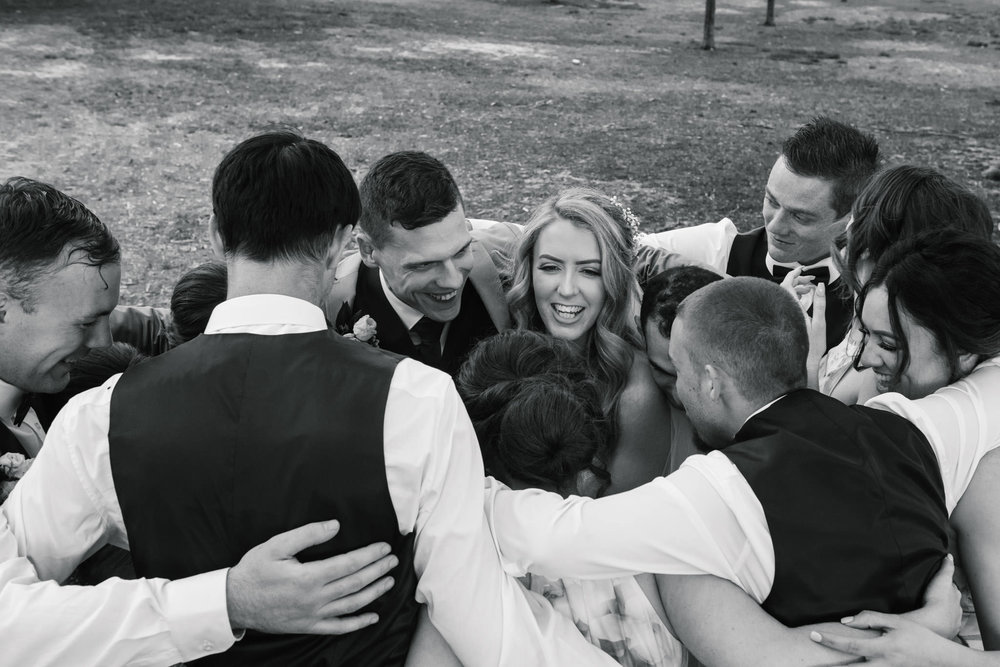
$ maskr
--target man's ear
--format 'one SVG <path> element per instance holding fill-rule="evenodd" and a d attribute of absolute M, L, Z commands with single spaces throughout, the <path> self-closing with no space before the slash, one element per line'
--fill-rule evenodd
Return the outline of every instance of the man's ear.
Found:
<path fill-rule="evenodd" d="M 704 394 L 711 397 L 714 400 L 719 400 L 723 394 L 723 383 L 724 379 L 722 371 L 712 364 L 705 364 L 701 375 L 702 389 Z"/>
<path fill-rule="evenodd" d="M 958 357 L 958 369 L 961 378 L 967 375 L 979 364 L 980 356 L 972 353 L 960 353 Z"/>
<path fill-rule="evenodd" d="M 359 229 L 356 235 L 356 240 L 361 258 L 365 265 L 371 268 L 378 268 L 378 264 L 374 258 L 374 254 L 376 248 L 369 235 L 363 230 Z"/>
<path fill-rule="evenodd" d="M 329 247 L 325 261 L 325 268 L 329 271 L 335 272 L 338 265 L 345 251 L 350 245 L 353 239 L 354 229 L 354 225 L 338 227 L 334 234 L 333 241 Z"/>
<path fill-rule="evenodd" d="M 213 212 L 210 218 L 208 231 L 209 241 L 215 255 L 219 259 L 225 261 L 226 256 L 223 242 L 216 217 Z"/>

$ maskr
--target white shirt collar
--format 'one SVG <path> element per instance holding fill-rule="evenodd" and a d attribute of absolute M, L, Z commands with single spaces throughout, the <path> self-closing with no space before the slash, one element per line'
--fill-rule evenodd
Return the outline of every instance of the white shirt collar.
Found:
<path fill-rule="evenodd" d="M 802 265 L 797 262 L 778 262 L 771 257 L 769 253 L 765 256 L 765 264 L 769 273 L 773 274 L 775 266 L 781 266 L 793 269 L 803 266 L 804 269 L 810 269 L 822 267 L 826 267 L 829 271 L 830 275 L 830 281 L 832 282 L 838 279 L 840 275 L 831 257 L 827 257 L 817 262 L 807 265 Z"/>
<path fill-rule="evenodd" d="M 743 423 L 744 427 L 748 421 L 758 414 L 764 411 L 786 396 L 788 394 L 783 394 L 763 406 L 759 408 L 746 418 Z"/>
<path fill-rule="evenodd" d="M 385 280 L 383 273 L 379 269 L 379 279 L 384 293 L 389 303 L 406 329 L 411 329 L 418 321 L 424 317 L 424 314 L 400 300 L 390 289 Z"/>
<path fill-rule="evenodd" d="M 275 294 L 255 294 L 230 299 L 219 304 L 213 311 L 205 330 L 206 334 L 223 333 L 227 330 L 270 325 L 296 325 L 311 330 L 319 331 L 328 328 L 323 311 L 318 306 L 298 298 Z"/>
<path fill-rule="evenodd" d="M 0 418 L 7 422 L 11 422 L 21 400 L 26 392 L 5 382 L 0 379 Z"/>

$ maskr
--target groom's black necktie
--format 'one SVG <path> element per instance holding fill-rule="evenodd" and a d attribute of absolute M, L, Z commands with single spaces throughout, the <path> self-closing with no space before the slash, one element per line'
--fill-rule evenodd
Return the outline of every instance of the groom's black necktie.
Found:
<path fill-rule="evenodd" d="M 445 323 L 432 320 L 427 317 L 422 317 L 410 330 L 418 340 L 415 345 L 419 354 L 419 360 L 430 366 L 437 367 L 441 360 L 441 336 Z"/>

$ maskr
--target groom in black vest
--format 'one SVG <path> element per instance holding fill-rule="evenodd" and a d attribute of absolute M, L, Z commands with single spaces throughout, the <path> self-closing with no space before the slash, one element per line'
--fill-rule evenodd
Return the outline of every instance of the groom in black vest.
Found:
<path fill-rule="evenodd" d="M 288 132 L 272 132 L 243 141 L 222 160 L 213 179 L 212 245 L 228 262 L 228 297 L 213 312 L 203 335 L 128 370 L 112 389 L 108 435 L 114 483 L 137 572 L 146 576 L 181 577 L 230 565 L 250 546 L 278 531 L 333 515 L 343 526 L 337 540 L 298 553 L 299 560 L 323 558 L 376 541 L 388 542 L 399 561 L 395 586 L 368 609 L 378 614 L 378 624 L 341 637 L 249 633 L 225 654 L 204 659 L 205 664 L 402 665 L 407 657 L 421 602 L 426 602 L 430 618 L 464 664 L 549 664 L 567 632 L 571 661 L 597 652 L 546 605 L 531 607 L 522 589 L 502 573 L 482 515 L 483 465 L 473 429 L 449 376 L 416 361 L 383 351 L 329 329 L 320 306 L 359 214 L 361 202 L 351 174 L 337 154 L 323 144 Z"/>
<path fill-rule="evenodd" d="M 854 201 L 879 166 L 879 148 L 875 138 L 843 122 L 827 117 L 818 117 L 803 126 L 783 142 L 781 151 L 770 172 L 764 191 L 762 211 L 764 225 L 740 234 L 731 219 L 647 235 L 645 242 L 656 247 L 674 251 L 704 263 L 714 269 L 732 276 L 753 276 L 780 282 L 790 270 L 803 267 L 803 275 L 813 276 L 813 284 L 827 284 L 826 316 L 828 349 L 842 341 L 853 314 L 853 296 L 840 277 L 839 268 L 831 257 L 831 248 L 847 227 Z M 806 307 L 811 305 L 811 293 L 803 297 Z"/>
<path fill-rule="evenodd" d="M 106 226 L 82 203 L 44 183 L 17 176 L 0 185 L 0 408 L 0 451 L 36 456 L 33 467 L 0 508 L 0 627 L 0 636 L 18 638 L 5 646 L 5 663 L 41 665 L 166 663 L 189 662 L 229 647 L 235 640 L 233 629 L 254 628 L 269 632 L 345 633 L 375 622 L 370 617 L 336 618 L 359 608 L 387 588 L 385 579 L 363 592 L 362 588 L 391 567 L 391 558 L 380 558 L 380 544 L 325 563 L 298 564 L 291 558 L 304 547 L 330 540 L 337 528 L 325 520 L 275 537 L 251 549 L 235 565 L 179 581 L 110 579 L 98 587 L 57 585 L 102 544 L 127 546 L 108 465 L 106 432 L 102 426 L 89 440 L 72 416 L 52 423 L 23 398 L 49 398 L 68 387 L 75 360 L 111 342 L 109 316 L 119 299 L 120 247 Z M 183 496 L 182 479 L 163 481 L 175 485 L 169 497 Z M 80 415 L 70 406 L 66 414 Z"/>
<path fill-rule="evenodd" d="M 919 608 L 925 588 L 949 549 L 944 485 L 933 447 L 914 425 L 897 415 L 864 406 L 848 406 L 806 387 L 807 334 L 800 307 L 784 289 L 765 280 L 744 277 L 717 281 L 696 291 L 681 303 L 671 330 L 669 353 L 676 370 L 676 392 L 702 442 L 716 452 L 688 458 L 678 471 L 625 493 L 594 500 L 490 487 L 488 497 L 489 516 L 508 570 L 515 575 L 527 570 L 551 577 L 618 576 L 630 571 L 656 572 L 662 599 L 679 638 L 701 658 L 738 641 L 750 617 L 732 619 L 733 626 L 721 627 L 719 601 L 700 594 L 691 575 L 710 574 L 736 583 L 778 621 L 790 626 L 832 621 L 866 608 L 897 613 Z M 817 651 L 805 636 L 792 635 L 788 650 Z M 747 599 L 735 586 L 729 586 L 737 598 Z M 749 658 L 740 664 L 765 664 Z"/>
<path fill-rule="evenodd" d="M 947 550 L 945 495 L 935 453 L 922 433 L 906 419 L 874 408 L 847 405 L 805 387 L 804 363 L 807 346 L 801 317 L 787 294 L 761 280 L 744 278 L 716 282 L 696 291 L 681 303 L 672 327 L 669 350 L 677 370 L 677 394 L 699 436 L 710 448 L 720 450 L 746 480 L 763 509 L 775 557 L 773 585 L 761 606 L 788 626 L 835 619 L 861 609 L 907 611 L 918 606 L 925 587 Z M 821 529 L 812 522 L 821 517 Z"/>

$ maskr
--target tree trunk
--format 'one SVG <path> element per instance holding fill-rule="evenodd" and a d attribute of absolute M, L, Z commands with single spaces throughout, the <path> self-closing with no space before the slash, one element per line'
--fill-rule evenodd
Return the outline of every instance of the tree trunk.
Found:
<path fill-rule="evenodd" d="M 764 26 L 774 26 L 774 10 L 775 0 L 767 0 L 766 15 Z"/>
<path fill-rule="evenodd" d="M 715 50 L 715 45 L 714 35 L 715 29 L 715 20 L 716 4 L 715 0 L 706 0 L 705 9 L 704 32 L 702 49 L 707 50 Z"/>

